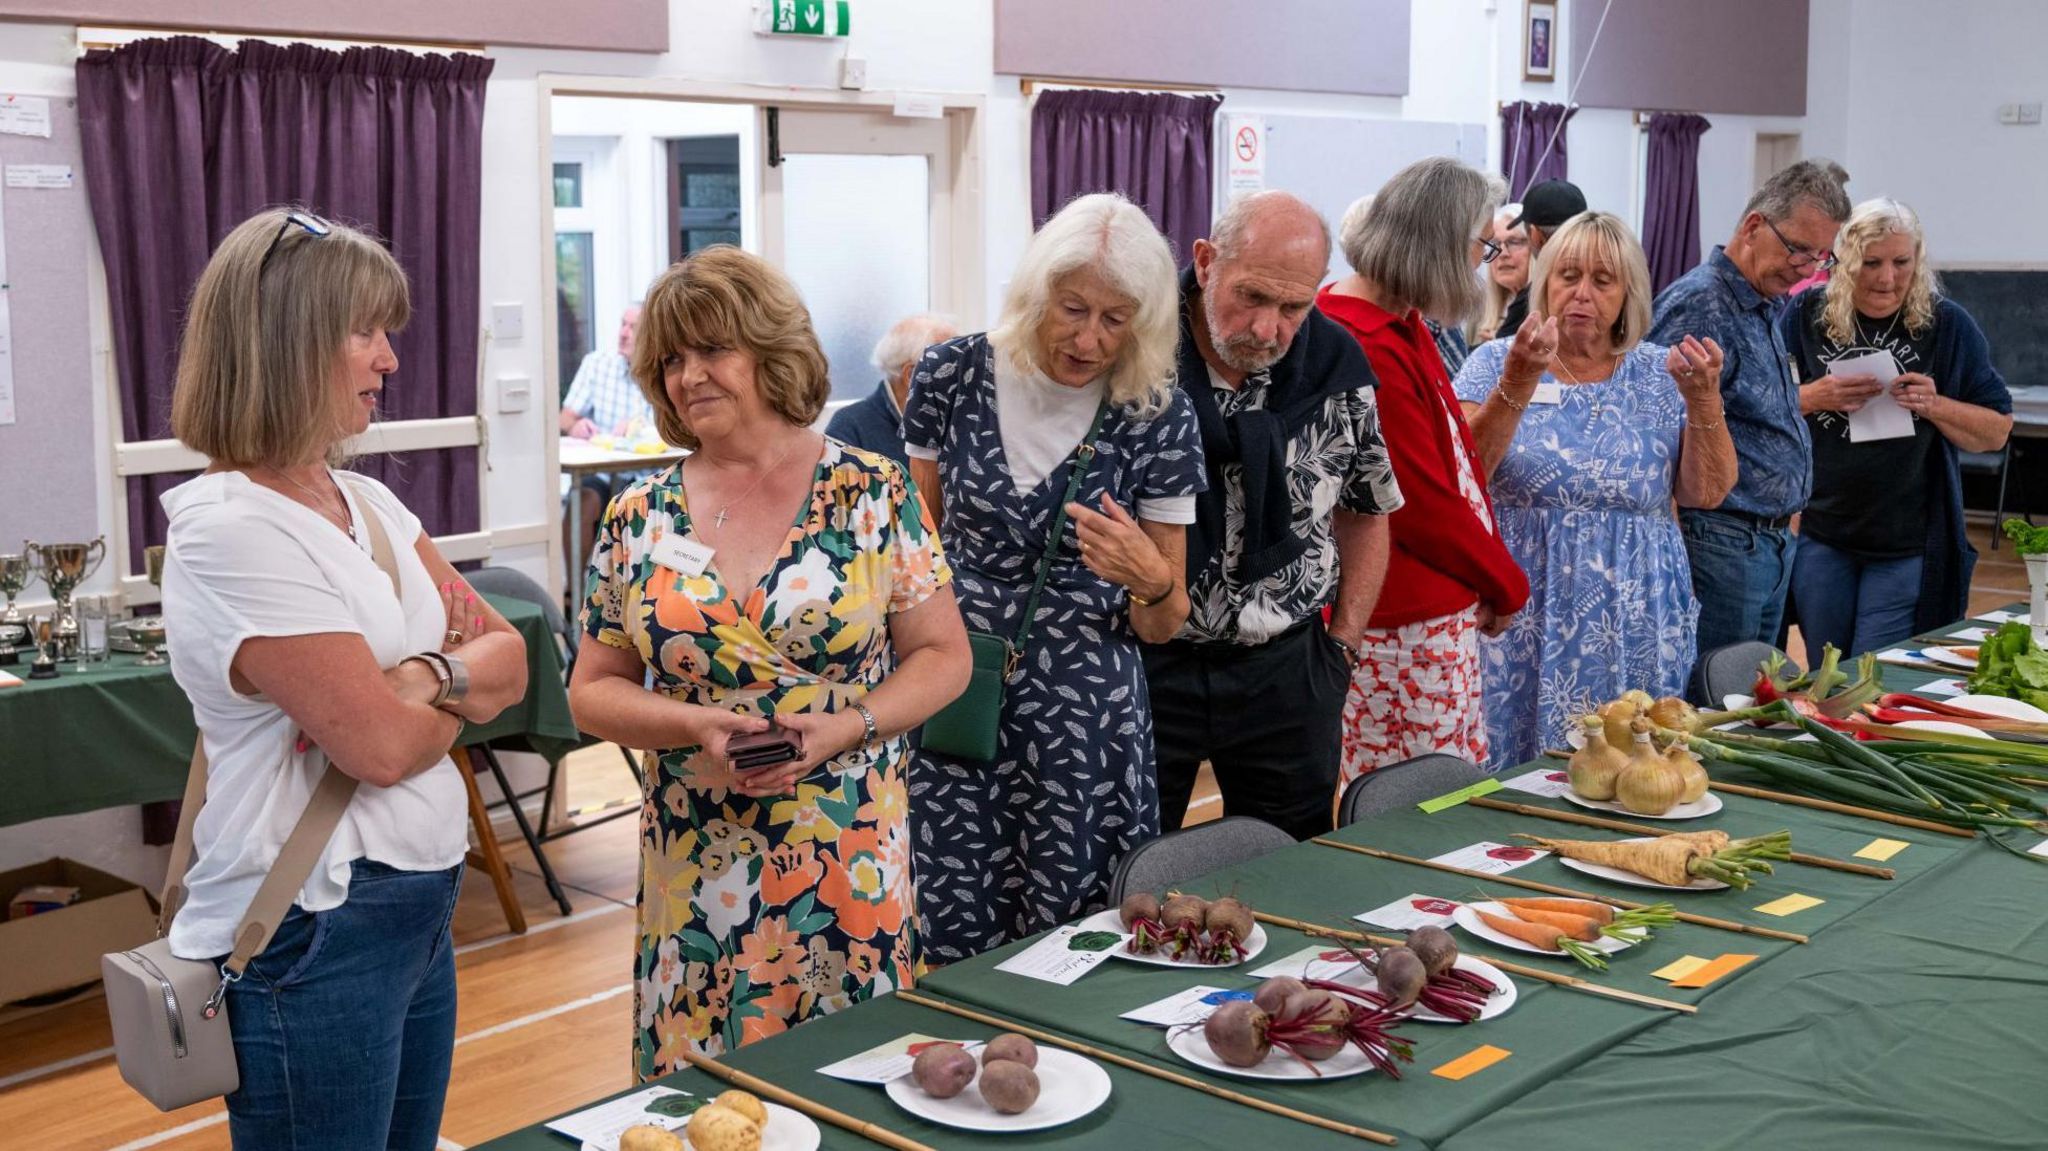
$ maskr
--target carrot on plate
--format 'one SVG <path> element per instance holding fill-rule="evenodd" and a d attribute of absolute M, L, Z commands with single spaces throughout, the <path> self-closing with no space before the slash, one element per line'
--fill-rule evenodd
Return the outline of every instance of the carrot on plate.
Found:
<path fill-rule="evenodd" d="M 1590 918 L 1603 927 L 1614 919 L 1615 909 L 1607 904 L 1586 900 L 1555 898 L 1500 898 L 1495 901 L 1518 913 L 1529 910 L 1557 912 Z"/>
<path fill-rule="evenodd" d="M 1484 924 L 1503 934 L 1545 951 L 1560 952 L 1567 954 L 1589 968 L 1598 970 L 1606 968 L 1606 962 L 1601 953 L 1584 943 L 1573 939 L 1562 929 L 1550 924 L 1534 923 L 1515 918 L 1496 915 L 1472 906 L 1473 911 Z"/>
<path fill-rule="evenodd" d="M 1579 941 L 1590 942 L 1600 938 L 1603 925 L 1589 916 L 1566 912 L 1510 905 L 1508 909 L 1514 916 L 1533 924 L 1542 924 L 1557 927 L 1570 937 Z"/>

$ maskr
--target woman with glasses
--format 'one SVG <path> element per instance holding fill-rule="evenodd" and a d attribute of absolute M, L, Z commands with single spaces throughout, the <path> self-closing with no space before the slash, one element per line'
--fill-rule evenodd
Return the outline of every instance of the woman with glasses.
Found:
<path fill-rule="evenodd" d="M 466 722 L 485 722 L 524 695 L 527 668 L 521 636 L 465 584 L 393 492 L 368 477 L 336 469 L 347 441 L 367 429 L 386 378 L 399 367 L 387 333 L 402 328 L 412 310 L 406 276 L 388 251 L 365 233 L 304 213 L 273 210 L 246 220 L 224 238 L 195 285 L 184 329 L 171 412 L 174 435 L 210 460 L 207 471 L 162 496 L 170 523 L 162 589 L 173 676 L 191 701 L 209 760 L 205 807 L 194 828 L 188 896 L 168 936 L 177 957 L 223 962 L 234 948 L 242 917 L 329 766 L 360 781 L 290 911 L 226 996 L 241 1085 L 225 1099 L 234 1147 L 435 1148 L 454 1044 L 456 981 L 449 926 L 467 848 L 465 783 L 447 754 Z"/>
<path fill-rule="evenodd" d="M 1340 788 L 1367 771 L 1425 753 L 1445 750 L 1480 763 L 1487 758 L 1486 726 L 1480 708 L 1479 636 L 1505 626 L 1527 597 L 1527 582 L 1503 544 L 1489 500 L 1476 446 L 1450 387 L 1450 378 L 1424 316 L 1456 326 L 1479 304 L 1480 286 L 1474 271 L 1489 253 L 1491 214 L 1505 193 L 1498 180 L 1449 158 L 1433 158 L 1404 168 L 1372 200 L 1355 203 L 1340 224 L 1339 245 L 1353 272 L 1321 290 L 1317 307 L 1359 339 L 1377 378 L 1379 415 L 1407 503 L 1391 517 L 1392 548 L 1383 588 L 1362 640 L 1342 723 L 1343 761 Z"/>
<path fill-rule="evenodd" d="M 1499 254 L 1485 262 L 1484 304 L 1479 317 L 1467 326 L 1467 341 L 1474 347 L 1501 335 L 1500 324 L 1509 304 L 1527 285 L 1530 265 L 1530 242 L 1526 226 L 1511 226 L 1521 217 L 1522 205 L 1511 203 L 1494 212 L 1491 221 L 1491 237 L 1499 244 Z M 1451 370 L 1455 375 L 1462 362 Z"/>
<path fill-rule="evenodd" d="M 1796 355 L 1805 384 L 1799 394 L 1813 444 L 1813 491 L 1802 517 L 1792 581 L 1799 622 L 1810 653 L 1829 642 L 1845 652 L 1879 650 L 1963 615 L 1976 554 L 1964 532 L 1958 452 L 2002 449 L 2012 425 L 2010 394 L 1990 359 L 1987 340 L 1967 312 L 1943 295 L 1926 261 L 1921 223 L 1911 208 L 1891 199 L 1873 199 L 1857 206 L 1837 237 L 1838 265 L 1824 286 L 1798 295 L 1781 323 L 1786 346 Z M 1910 435 L 1852 440 L 1851 420 L 1882 392 L 1913 416 Z M 1837 374 L 1832 364 L 1874 353 L 1886 355 L 1899 374 L 1887 383 L 1867 371 Z"/>
<path fill-rule="evenodd" d="M 1669 349 L 1643 341 L 1652 306 L 1646 257 L 1629 228 L 1613 215 L 1591 211 L 1574 217 L 1547 240 L 1532 269 L 1529 319 L 1513 339 L 1498 339 L 1476 350 L 1455 384 L 1495 491 L 1507 547 L 1531 578 L 1530 606 L 1482 653 L 1493 768 L 1525 762 L 1563 743 L 1575 717 L 1634 687 L 1662 696 L 1680 694 L 1694 661 L 1696 600 L 1673 502 L 1710 509 L 1720 503 L 1735 480 L 1735 454 L 1722 414 L 1719 382 L 1723 356 L 1718 345 L 1689 338 Z"/>

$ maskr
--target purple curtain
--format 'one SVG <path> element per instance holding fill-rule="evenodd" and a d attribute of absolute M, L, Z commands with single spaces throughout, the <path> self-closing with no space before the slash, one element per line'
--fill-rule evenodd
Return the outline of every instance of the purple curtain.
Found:
<path fill-rule="evenodd" d="M 1031 132 L 1032 223 L 1037 228 L 1075 196 L 1104 191 L 1119 192 L 1142 207 L 1171 244 L 1180 263 L 1190 260 L 1194 240 L 1206 237 L 1211 222 L 1213 122 L 1221 97 L 1191 97 L 1172 94 L 1058 89 L 1040 94 L 1033 105 Z"/>
<path fill-rule="evenodd" d="M 1696 114 L 1657 113 L 1648 122 L 1647 174 L 1643 218 L 1643 243 L 1654 290 L 1658 292 L 1700 263 L 1700 213 L 1698 175 L 1699 137 L 1711 127 L 1709 121 Z"/>
<path fill-rule="evenodd" d="M 86 185 L 106 268 L 124 439 L 165 438 L 185 301 L 216 244 L 239 222 L 269 206 L 295 202 L 331 218 L 367 228 L 385 240 L 412 282 L 413 320 L 391 339 L 401 365 L 384 392 L 383 414 L 392 420 L 475 415 L 478 346 L 481 125 L 491 60 L 473 55 L 423 56 L 374 47 L 341 51 L 246 41 L 234 52 L 202 39 L 176 36 L 87 54 L 76 67 Z M 476 449 L 461 448 L 364 458 L 353 466 L 389 484 L 433 534 L 477 530 L 480 516 Z M 156 497 L 185 477 L 165 474 L 129 479 L 129 533 L 134 549 L 163 540 L 166 525 Z"/>
<path fill-rule="evenodd" d="M 1509 201 L 1520 201 L 1528 186 L 1547 180 L 1568 179 L 1567 134 L 1564 126 L 1578 109 L 1561 104 L 1520 101 L 1501 106 L 1502 140 L 1501 169 L 1509 185 Z"/>

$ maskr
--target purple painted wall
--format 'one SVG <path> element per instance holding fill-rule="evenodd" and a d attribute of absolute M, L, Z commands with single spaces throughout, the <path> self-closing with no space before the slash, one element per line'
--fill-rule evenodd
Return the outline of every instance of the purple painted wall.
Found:
<path fill-rule="evenodd" d="M 1602 0 L 1564 0 L 1570 27 L 1571 82 L 1577 83 L 1577 103 L 1590 107 L 1738 114 L 1800 116 L 1806 113 L 1809 0 L 1613 0 L 1589 68 L 1586 55 L 1604 6 Z"/>
<path fill-rule="evenodd" d="M 1408 93 L 1410 0 L 1156 0 L 995 0 L 995 72 L 1053 79 L 1082 79 L 1398 96 Z"/>
<path fill-rule="evenodd" d="M 536 3 L 501 0 L 353 0 L 338 5 L 327 0 L 0 0 L 0 18 L 32 21 L 180 29 L 201 32 L 254 32 L 327 38 L 479 44 L 660 53 L 669 47 L 669 0 L 604 0 L 598 3 Z"/>

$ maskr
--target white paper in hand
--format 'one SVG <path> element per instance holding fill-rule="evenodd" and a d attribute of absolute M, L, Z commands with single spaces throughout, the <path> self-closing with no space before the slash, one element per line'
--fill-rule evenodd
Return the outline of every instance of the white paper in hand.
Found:
<path fill-rule="evenodd" d="M 1914 435 L 1913 417 L 1896 400 L 1888 389 L 1901 372 L 1890 351 L 1876 350 L 1833 360 L 1828 366 L 1829 374 L 1838 377 L 1867 375 L 1874 377 L 1885 390 L 1870 398 L 1856 411 L 1847 413 L 1852 444 Z"/>

